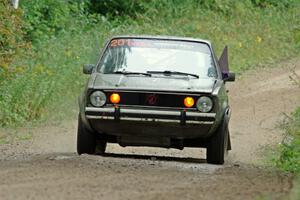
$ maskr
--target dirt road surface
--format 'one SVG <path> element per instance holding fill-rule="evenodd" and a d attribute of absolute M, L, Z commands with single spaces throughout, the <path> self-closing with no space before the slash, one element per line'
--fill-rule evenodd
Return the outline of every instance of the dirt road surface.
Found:
<path fill-rule="evenodd" d="M 234 83 L 228 84 L 232 109 L 233 109 L 230 127 L 231 131 L 233 149 L 229 154 L 227 161 L 223 166 L 205 164 L 205 149 L 197 149 L 171 150 L 156 148 L 122 148 L 117 145 L 109 144 L 106 156 L 92 156 L 86 155 L 78 156 L 75 152 L 77 122 L 75 120 L 45 125 L 35 128 L 22 128 L 14 131 L 19 135 L 32 134 L 32 139 L 25 141 L 15 141 L 11 144 L 0 144 L 0 199 L 103 199 L 115 200 L 120 199 L 203 199 L 255 199 L 259 198 L 274 199 L 286 199 L 288 193 L 292 187 L 291 176 L 263 166 L 264 152 L 266 148 L 281 142 L 283 136 L 277 125 L 284 117 L 283 113 L 290 113 L 300 102 L 300 91 L 289 79 L 291 64 L 285 64 L 281 67 L 257 71 L 247 72 Z M 300 63 L 296 67 L 296 73 L 300 74 Z M 1 129 L 1 133 L 12 131 Z"/>

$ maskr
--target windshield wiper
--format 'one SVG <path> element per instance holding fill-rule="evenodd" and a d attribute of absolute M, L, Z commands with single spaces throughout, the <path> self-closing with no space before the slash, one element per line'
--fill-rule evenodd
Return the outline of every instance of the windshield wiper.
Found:
<path fill-rule="evenodd" d="M 153 76 L 149 73 L 137 72 L 123 71 L 116 71 L 111 73 L 116 74 L 131 75 L 138 75 L 151 76 L 149 77 Z"/>
<path fill-rule="evenodd" d="M 186 73 L 185 72 L 173 71 L 166 70 L 164 71 L 147 71 L 147 73 L 154 74 L 161 74 L 170 75 L 174 74 L 181 75 L 192 76 L 198 78 L 200 77 L 196 74 Z"/>

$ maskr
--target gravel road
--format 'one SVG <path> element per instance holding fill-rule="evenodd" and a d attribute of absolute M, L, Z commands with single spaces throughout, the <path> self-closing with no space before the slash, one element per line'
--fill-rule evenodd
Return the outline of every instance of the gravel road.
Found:
<path fill-rule="evenodd" d="M 285 199 L 292 186 L 291 176 L 263 166 L 265 149 L 281 142 L 283 135 L 277 127 L 278 123 L 283 119 L 285 113 L 290 113 L 300 102 L 300 90 L 289 80 L 291 64 L 286 64 L 280 67 L 247 72 L 234 83 L 228 83 L 230 98 L 233 111 L 230 125 L 233 149 L 229 154 L 226 163 L 222 166 L 205 164 L 205 149 L 189 149 L 179 150 L 141 147 L 135 148 L 124 148 L 112 144 L 108 145 L 107 154 L 103 156 L 92 156 L 86 155 L 78 156 L 75 152 L 77 122 L 75 120 L 49 124 L 33 128 L 22 128 L 15 130 L 0 130 L 0 135 L 11 132 L 15 132 L 19 135 L 32 134 L 32 139 L 24 141 L 14 141 L 10 144 L 0 144 L 0 199 L 107 199 L 111 200 L 124 199 L 240 199 L 246 200 L 259 198 L 274 199 Z M 295 71 L 300 75 L 300 65 L 299 61 Z"/>

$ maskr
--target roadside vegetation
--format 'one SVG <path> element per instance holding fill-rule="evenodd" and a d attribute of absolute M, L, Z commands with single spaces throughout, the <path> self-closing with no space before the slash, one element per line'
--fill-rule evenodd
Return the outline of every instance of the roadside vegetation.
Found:
<path fill-rule="evenodd" d="M 143 0 L 124 1 L 120 0 L 95 1 L 83 0 L 70 1 L 56 0 L 20 0 L 20 8 L 15 10 L 9 5 L 8 0 L 0 0 L 0 122 L 0 126 L 18 126 L 52 116 L 64 116 L 66 112 L 76 112 L 76 99 L 85 82 L 85 77 L 81 72 L 83 63 L 95 63 L 106 39 L 112 35 L 125 34 L 139 34 L 187 36 L 208 39 L 214 42 L 216 50 L 220 53 L 224 45 L 229 45 L 231 69 L 239 73 L 252 68 L 275 64 L 279 61 L 288 59 L 299 55 L 300 45 L 300 0 L 287 0 L 283 1 L 269 0 L 252 0 L 240 1 L 228 0 L 224 1 L 214 0 L 205 1 L 201 0 L 168 0 L 164 1 L 154 0 L 149 1 Z"/>
<path fill-rule="evenodd" d="M 292 173 L 295 177 L 293 185 L 294 185 L 290 195 L 290 199 L 295 200 L 300 198 L 300 106 L 289 116 L 288 116 L 286 121 L 282 125 L 282 127 L 285 132 L 285 137 L 282 144 L 280 144 L 278 151 L 278 156 L 274 160 L 277 167 L 286 172 Z M 300 88 L 300 78 L 298 74 L 294 73 L 290 76 L 291 80 L 295 84 Z"/>
<path fill-rule="evenodd" d="M 277 166 L 283 170 L 286 171 L 294 173 L 298 175 L 300 175 L 300 108 L 299 106 L 296 110 L 284 125 L 284 129 L 286 133 L 285 139 L 281 145 L 279 150 L 280 154 L 277 160 L 276 161 Z"/>
<path fill-rule="evenodd" d="M 295 178 L 293 184 L 293 188 L 290 194 L 290 199 L 295 200 L 300 198 L 300 107 L 298 107 L 289 120 L 285 123 L 284 128 L 284 129 L 286 133 L 286 138 L 279 148 L 279 155 L 275 161 L 277 166 L 278 167 L 284 171 L 294 174 Z"/>

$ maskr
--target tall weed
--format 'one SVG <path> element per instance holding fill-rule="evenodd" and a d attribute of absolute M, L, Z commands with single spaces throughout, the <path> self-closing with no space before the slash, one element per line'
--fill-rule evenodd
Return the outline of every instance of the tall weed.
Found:
<path fill-rule="evenodd" d="M 0 0 L 0 56 L 0 72 L 1 73 L 5 73 L 8 77 L 8 67 L 11 62 L 13 58 L 21 49 L 28 48 L 29 44 L 24 41 L 23 25 L 24 21 L 22 19 L 22 11 L 13 9 L 10 5 L 7 0 Z M 0 83 L 2 78 L 0 74 Z"/>
<path fill-rule="evenodd" d="M 300 107 L 298 107 L 298 108 L 292 115 L 292 117 L 284 127 L 286 133 L 286 137 L 284 142 L 283 143 L 280 147 L 280 155 L 278 159 L 276 161 L 277 166 L 285 171 L 292 172 L 297 174 L 300 175 Z"/>

